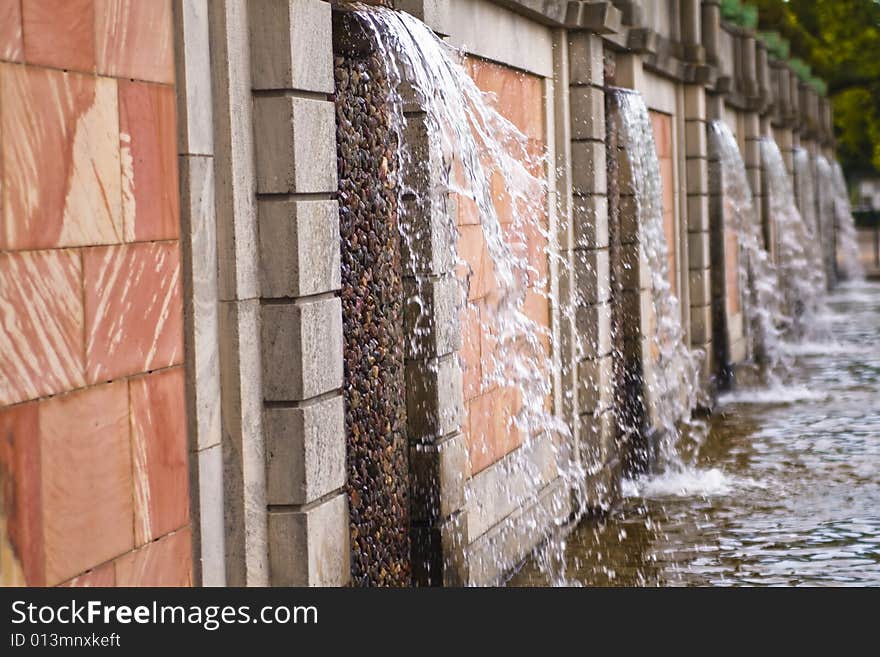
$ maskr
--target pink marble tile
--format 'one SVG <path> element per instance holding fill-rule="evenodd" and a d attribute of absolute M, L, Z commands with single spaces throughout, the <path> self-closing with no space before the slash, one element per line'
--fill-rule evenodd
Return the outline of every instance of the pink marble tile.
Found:
<path fill-rule="evenodd" d="M 184 377 L 183 367 L 178 367 L 130 380 L 131 422 L 135 496 L 135 533 L 137 546 L 186 525 L 189 517 L 189 505 Z"/>
<path fill-rule="evenodd" d="M 122 556 L 115 561 L 116 571 L 116 585 L 123 586 L 187 587 L 192 585 L 192 569 L 191 534 L 189 526 Z"/>
<path fill-rule="evenodd" d="M 170 0 L 95 0 L 95 20 L 97 69 L 100 74 L 163 83 L 174 83 L 173 45 L 173 35 Z"/>
<path fill-rule="evenodd" d="M 23 53 L 21 21 L 21 11 L 20 0 L 0 0 L 0 60 L 15 61 L 21 61 Z"/>
<path fill-rule="evenodd" d="M 40 485 L 40 453 L 37 402 L 13 406 L 0 410 L 0 509 L 0 521 L 4 521 L 15 558 L 24 574 L 24 582 L 32 587 L 42 585 L 45 579 L 44 572 L 42 517 L 42 501 Z"/>
<path fill-rule="evenodd" d="M 170 87 L 147 83 L 119 81 L 119 97 L 123 198 L 123 211 L 126 241 L 138 241 L 172 239 L 179 237 L 179 195 L 174 90 Z"/>
<path fill-rule="evenodd" d="M 23 0 L 21 5 L 24 42 L 25 59 L 28 64 L 53 67 L 69 70 L 93 72 L 95 67 L 94 44 L 94 13 L 93 0 Z"/>
<path fill-rule="evenodd" d="M 116 81 L 107 79 L 47 69 L 0 63 L 0 95 L 3 105 L 0 115 L 3 214 L 0 249 L 32 249 L 122 242 L 122 206 Z"/>
<path fill-rule="evenodd" d="M 82 267 L 79 253 L 73 250 L 55 250 L 18 253 L 0 253 L 0 405 L 7 405 L 80 387 L 85 383 L 84 360 L 82 286 L 81 279 Z"/>
<path fill-rule="evenodd" d="M 180 257 L 178 243 L 153 242 L 85 249 L 83 255 L 86 338 L 86 360 L 87 380 L 92 383 L 181 364 L 183 356 L 183 334 Z"/>
<path fill-rule="evenodd" d="M 43 531 L 45 539 L 46 583 L 51 585 L 65 581 L 131 549 L 133 544 L 132 472 L 129 433 L 129 408 L 127 383 L 120 381 L 41 401 L 39 412 L 43 511 Z"/>

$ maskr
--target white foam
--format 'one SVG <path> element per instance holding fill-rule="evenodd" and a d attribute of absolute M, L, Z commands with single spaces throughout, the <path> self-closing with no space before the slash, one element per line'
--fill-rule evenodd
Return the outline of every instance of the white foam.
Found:
<path fill-rule="evenodd" d="M 656 498 L 681 497 L 717 497 L 729 495 L 737 488 L 762 486 L 756 481 L 732 477 L 717 468 L 705 469 L 686 467 L 679 470 L 672 470 L 656 475 L 624 480 L 621 490 L 622 494 L 627 497 Z"/>
<path fill-rule="evenodd" d="M 745 388 L 720 395 L 718 401 L 719 405 L 740 404 L 780 405 L 808 401 L 823 401 L 828 399 L 828 393 L 816 392 L 804 386 L 789 386 L 778 385 L 767 388 Z"/>

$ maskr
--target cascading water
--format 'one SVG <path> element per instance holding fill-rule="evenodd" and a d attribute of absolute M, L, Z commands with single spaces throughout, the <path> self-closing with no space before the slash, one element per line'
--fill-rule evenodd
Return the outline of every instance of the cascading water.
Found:
<path fill-rule="evenodd" d="M 767 377 L 772 380 L 782 374 L 787 365 L 785 354 L 781 347 L 781 328 L 789 321 L 782 311 L 783 302 L 776 268 L 762 242 L 762 230 L 758 223 L 753 196 L 744 164 L 735 137 L 723 121 L 712 121 L 709 126 L 710 146 L 712 154 L 720 159 L 722 171 L 722 193 L 729 212 L 725 212 L 725 221 L 736 234 L 740 252 L 738 262 L 740 289 L 748 323 L 754 337 L 753 344 Z"/>
<path fill-rule="evenodd" d="M 760 144 L 768 191 L 770 220 L 776 226 L 777 244 L 777 265 L 786 313 L 791 319 L 785 337 L 790 340 L 804 338 L 815 331 L 819 316 L 823 313 L 823 298 L 825 291 L 825 279 L 821 261 L 810 247 L 816 241 L 813 233 L 806 225 L 795 201 L 794 189 L 778 146 L 773 139 L 763 139 Z"/>
<path fill-rule="evenodd" d="M 691 428 L 689 435 L 698 440 L 703 426 L 692 419 L 692 411 L 699 403 L 699 372 L 702 353 L 692 351 L 686 346 L 681 321 L 681 306 L 670 284 L 669 253 L 664 227 L 660 168 L 648 109 L 640 93 L 627 90 L 614 90 L 620 126 L 620 145 L 623 157 L 627 159 L 631 179 L 625 182 L 630 185 L 634 197 L 640 259 L 649 269 L 652 322 L 648 337 L 653 362 L 644 364 L 644 393 L 650 420 L 659 435 L 658 449 L 653 461 L 653 469 L 658 472 L 679 470 L 684 467 L 679 444 L 683 427 Z"/>
<path fill-rule="evenodd" d="M 836 245 L 835 222 L 835 197 L 833 173 L 831 165 L 823 155 L 817 155 L 815 169 L 816 175 L 817 216 L 819 243 L 819 249 L 822 256 L 823 267 L 826 278 L 826 284 L 832 288 L 836 281 L 836 270 L 834 264 Z"/>
<path fill-rule="evenodd" d="M 863 280 L 865 273 L 861 264 L 857 233 L 854 220 L 846 182 L 842 168 L 839 163 L 835 161 L 832 166 L 832 171 L 835 218 L 837 230 L 838 249 L 837 260 L 839 273 L 847 280 Z"/>
<path fill-rule="evenodd" d="M 815 269 L 813 275 L 821 284 L 821 290 L 827 290 L 827 281 L 822 250 L 818 208 L 817 171 L 810 153 L 805 148 L 797 147 L 794 152 L 795 188 L 798 207 L 807 232 L 807 240 L 805 244 L 806 253 Z"/>
<path fill-rule="evenodd" d="M 542 224 L 548 213 L 548 186 L 544 176 L 547 155 L 533 150 L 526 135 L 497 111 L 493 95 L 482 92 L 462 64 L 463 54 L 437 37 L 428 27 L 408 14 L 377 7 L 353 6 L 384 64 L 390 87 L 389 110 L 402 175 L 397 191 L 401 198 L 401 242 L 411 261 L 408 269 L 415 274 L 415 291 L 406 302 L 424 317 L 431 277 L 431 263 L 425 263 L 424 242 L 430 241 L 444 250 L 439 259 L 457 264 L 455 277 L 461 286 L 461 299 L 468 299 L 470 287 L 490 280 L 489 293 L 477 302 L 467 302 L 479 318 L 480 332 L 476 339 L 495 343 L 492 352 L 483 354 L 482 390 L 512 390 L 522 405 L 501 421 L 508 435 L 519 435 L 524 451 L 546 441 L 556 453 L 556 467 L 572 491 L 584 480 L 583 471 L 568 443 L 569 430 L 546 403 L 552 390 L 552 361 L 544 342 L 549 342 L 549 328 L 529 316 L 527 305 L 530 295 L 541 295 L 557 306 L 545 274 L 540 274 L 539 261 L 554 257 L 554 233 Z M 474 246 L 461 241 L 459 219 L 450 209 L 452 196 L 474 208 L 476 217 L 469 222 L 480 226 L 487 256 L 480 271 L 474 271 L 457 251 Z M 535 496 L 546 479 L 541 462 L 527 458 L 499 461 L 500 467 L 517 469 L 506 474 L 507 480 L 532 482 L 531 491 L 503 490 L 498 495 L 519 496 L 511 505 Z M 410 117 L 404 113 L 422 112 L 427 140 L 423 152 L 413 152 Z M 528 235 L 539 235 L 548 246 L 542 253 L 530 253 L 525 240 Z M 410 353 L 424 351 L 419 328 L 432 322 L 416 320 Z M 499 179 L 509 213 L 503 223 L 497 207 Z M 497 422 L 492 413 L 477 421 Z"/>

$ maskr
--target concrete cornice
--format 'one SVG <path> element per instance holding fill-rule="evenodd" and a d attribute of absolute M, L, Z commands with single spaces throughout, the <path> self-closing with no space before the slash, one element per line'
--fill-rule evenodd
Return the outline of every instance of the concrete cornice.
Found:
<path fill-rule="evenodd" d="M 621 29 L 622 13 L 610 2 L 604 2 L 577 0 L 491 0 L 493 2 L 544 24 L 574 30 L 587 30 L 601 34 L 615 33 Z"/>

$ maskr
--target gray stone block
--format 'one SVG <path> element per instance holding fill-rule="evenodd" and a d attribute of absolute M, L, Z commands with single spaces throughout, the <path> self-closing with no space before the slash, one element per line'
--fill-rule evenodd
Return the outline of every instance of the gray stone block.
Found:
<path fill-rule="evenodd" d="M 574 280 L 574 301 L 577 306 L 588 304 L 595 304 L 607 301 L 610 297 L 610 279 L 609 252 L 605 249 L 599 250 L 577 250 L 573 252 L 573 263 L 575 275 Z"/>
<path fill-rule="evenodd" d="M 262 354 L 264 399 L 270 401 L 301 401 L 341 387 L 343 381 L 341 301 L 338 297 L 300 303 L 278 304 L 266 304 L 262 306 Z"/>
<path fill-rule="evenodd" d="M 259 201 L 258 209 L 262 297 L 269 298 L 308 296 L 338 290 L 341 285 L 340 243 L 338 206 L 336 200 L 312 200 L 272 199 Z"/>
<path fill-rule="evenodd" d="M 703 159 L 688 159 L 686 168 L 687 174 L 687 188 L 688 194 L 708 194 L 709 190 L 709 178 L 707 165 L 707 161 Z"/>
<path fill-rule="evenodd" d="M 701 86 L 697 85 L 687 85 L 685 88 L 685 118 L 689 120 L 696 119 L 701 119 L 705 120 L 707 117 L 705 89 Z"/>
<path fill-rule="evenodd" d="M 607 197 L 603 195 L 594 195 L 590 196 L 573 196 L 572 211 L 573 215 L 575 246 L 588 249 L 603 248 L 608 247 L 608 204 Z"/>
<path fill-rule="evenodd" d="M 474 541 L 518 509 L 529 504 L 537 491 L 558 476 L 557 447 L 549 438 L 544 437 L 524 444 L 472 477 L 467 483 L 468 534 Z"/>
<path fill-rule="evenodd" d="M 216 223 L 214 201 L 213 158 L 204 156 L 181 156 L 179 160 L 181 205 L 181 243 L 185 260 L 191 266 L 184 268 L 185 330 L 186 351 L 189 359 L 187 382 L 189 406 L 188 418 L 191 447 L 200 450 L 221 442 L 220 410 L 220 384 L 217 305 L 218 299 Z"/>
<path fill-rule="evenodd" d="M 689 271 L 689 281 L 690 301 L 693 306 L 706 306 L 711 304 L 711 270 L 706 269 L 694 270 Z"/>
<path fill-rule="evenodd" d="M 176 58 L 176 89 L 178 121 L 178 149 L 181 154 L 191 154 L 210 155 L 214 153 L 213 136 L 210 47 L 209 43 L 208 0 L 183 0 L 172 3 L 174 15 Z"/>
<path fill-rule="evenodd" d="M 264 412 L 264 429 L 266 436 L 267 500 L 269 504 L 288 505 L 301 505 L 309 503 L 342 487 L 346 480 L 344 409 L 342 396 L 335 396 L 294 408 L 266 408 Z"/>
<path fill-rule="evenodd" d="M 223 462 L 220 444 L 197 452 L 198 466 L 198 500 L 199 552 L 201 579 L 200 586 L 226 586 L 225 559 L 225 545 Z"/>
<path fill-rule="evenodd" d="M 702 345 L 711 341 L 712 333 L 712 319 L 711 306 L 699 306 L 690 308 L 690 329 L 691 343 L 694 345 Z"/>
<path fill-rule="evenodd" d="M 416 525 L 411 528 L 413 581 L 418 585 L 461 587 L 468 584 L 468 563 L 465 550 L 469 544 L 467 532 L 467 511 L 461 510 L 438 524 L 424 525 Z"/>
<path fill-rule="evenodd" d="M 577 357 L 579 360 L 586 359 L 595 359 L 610 353 L 611 347 L 611 309 L 608 303 L 576 307 L 576 326 L 580 336 L 578 343 Z"/>
<path fill-rule="evenodd" d="M 600 142 L 572 142 L 571 146 L 572 164 L 572 185 L 574 193 L 586 195 L 595 194 L 605 194 L 607 190 L 607 181 L 605 144 Z"/>
<path fill-rule="evenodd" d="M 689 267 L 692 270 L 700 270 L 705 269 L 711 266 L 710 240 L 708 232 L 692 232 L 688 234 L 688 245 Z"/>
<path fill-rule="evenodd" d="M 624 290 L 641 290 L 651 288 L 652 284 L 650 266 L 644 251 L 639 243 L 631 243 L 622 245 L 621 252 L 621 257 L 623 273 L 621 284 Z"/>
<path fill-rule="evenodd" d="M 708 154 L 707 126 L 705 122 L 699 120 L 687 121 L 685 125 L 686 141 L 686 154 L 688 158 L 706 158 Z"/>
<path fill-rule="evenodd" d="M 554 528 L 567 520 L 571 512 L 571 493 L 563 478 L 559 477 L 546 486 L 527 503 L 468 546 L 467 555 L 469 585 L 495 585 L 515 566 Z"/>
<path fill-rule="evenodd" d="M 330 4 L 321 0 L 261 0 L 248 2 L 252 75 L 253 89 L 297 89 L 316 92 L 332 93 L 334 89 L 331 12 Z"/>
<path fill-rule="evenodd" d="M 610 407 L 612 403 L 614 387 L 612 368 L 613 362 L 611 355 L 594 360 L 582 361 L 579 365 L 579 408 L 582 414 L 591 414 Z"/>
<path fill-rule="evenodd" d="M 600 86 L 604 85 L 604 47 L 601 37 L 585 32 L 569 32 L 569 67 L 571 84 L 590 84 Z"/>
<path fill-rule="evenodd" d="M 409 438 L 413 441 L 432 439 L 455 432 L 460 429 L 463 415 L 463 397 L 461 369 L 456 356 L 449 356 L 437 359 L 407 361 L 405 369 L 405 380 L 407 391 L 407 427 Z"/>
<path fill-rule="evenodd" d="M 627 244 L 638 243 L 640 239 L 639 211 L 636 199 L 632 194 L 620 196 L 619 212 L 620 232 L 620 239 L 622 244 Z"/>
<path fill-rule="evenodd" d="M 707 233 L 710 229 L 709 197 L 704 194 L 699 195 L 689 195 L 687 199 L 688 212 L 687 221 L 688 231 L 695 233 Z"/>
<path fill-rule="evenodd" d="M 464 506 L 465 498 L 465 481 L 468 471 L 468 448 L 464 434 L 456 434 L 435 443 L 410 445 L 410 462 L 411 520 L 417 523 L 434 523 L 447 518 Z"/>
<path fill-rule="evenodd" d="M 337 186 L 335 127 L 335 110 L 332 102 L 313 99 L 284 96 L 259 96 L 254 99 L 254 126 L 257 187 L 257 193 L 306 193 L 335 192 Z"/>
<path fill-rule="evenodd" d="M 350 579 L 350 556 L 348 510 L 347 500 L 345 494 L 340 494 L 312 508 L 293 511 L 280 511 L 270 510 L 268 514 L 269 564 L 271 584 L 275 586 L 346 586 Z"/>
<path fill-rule="evenodd" d="M 458 279 L 453 276 L 437 278 L 404 278 L 406 352 L 407 358 L 416 359 L 443 356 L 459 350 L 462 343 L 461 324 L 460 320 L 464 291 Z"/>
<path fill-rule="evenodd" d="M 401 247 L 401 254 L 403 270 L 406 275 L 412 276 L 420 274 L 441 275 L 450 273 L 454 270 L 456 258 L 457 226 L 457 203 L 451 196 L 431 199 L 408 199 L 403 201 L 400 219 L 402 232 Z"/>
<path fill-rule="evenodd" d="M 575 140 L 592 140 L 605 141 L 605 109 L 604 104 L 605 100 L 603 90 L 595 87 L 587 86 L 571 87 L 570 91 L 571 129 L 571 138 Z"/>

